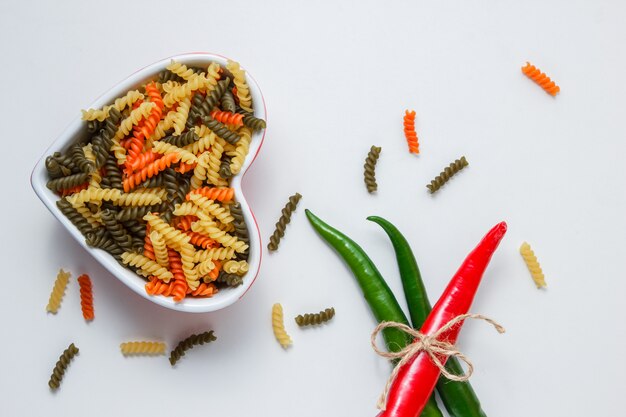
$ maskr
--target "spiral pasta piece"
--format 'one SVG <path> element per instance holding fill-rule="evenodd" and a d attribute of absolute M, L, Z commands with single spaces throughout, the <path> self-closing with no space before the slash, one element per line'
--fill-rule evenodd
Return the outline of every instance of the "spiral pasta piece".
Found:
<path fill-rule="evenodd" d="M 375 168 L 376 164 L 381 152 L 382 148 L 380 147 L 372 146 L 369 152 L 365 161 L 364 168 L 364 179 L 368 193 L 374 193 L 377 189 L 377 185 L 375 175 Z"/>
<path fill-rule="evenodd" d="M 210 117 L 218 121 L 223 124 L 232 126 L 237 127 L 243 126 L 243 121 L 244 115 L 242 114 L 223 111 L 215 109 L 210 112 Z"/>
<path fill-rule="evenodd" d="M 152 214 L 147 214 L 143 219 L 148 222 L 151 228 L 160 233 L 163 237 L 167 245 L 175 249 L 180 250 L 184 245 L 189 243 L 190 237 L 175 229 L 169 225 L 156 215 Z"/>
<path fill-rule="evenodd" d="M 415 129 L 415 119 L 416 115 L 415 111 L 410 111 L 406 110 L 404 117 L 404 131 L 410 153 L 419 154 L 419 144 L 417 135 Z"/>
<path fill-rule="evenodd" d="M 295 195 L 290 196 L 288 201 L 284 208 L 282 209 L 280 218 L 279 219 L 275 226 L 275 230 L 270 238 L 270 241 L 267 246 L 269 251 L 277 251 L 280 240 L 284 235 L 287 226 L 290 222 L 292 214 L 296 209 L 298 203 L 302 197 L 302 195 L 298 193 L 293 194 Z"/>
<path fill-rule="evenodd" d="M 217 80 L 215 76 L 211 75 L 216 73 L 216 67 L 219 68 L 219 64 L 212 63 L 207 70 L 207 75 L 199 74 L 194 74 L 190 76 L 186 83 L 172 88 L 170 92 L 167 93 L 163 99 L 165 106 L 170 107 L 176 102 L 180 101 L 186 97 L 190 96 L 195 91 L 199 90 L 210 91 L 214 89 L 217 84 Z"/>
<path fill-rule="evenodd" d="M 224 91 L 224 92 L 221 99 L 221 108 L 226 111 L 233 112 L 237 111 L 236 110 L 236 104 L 233 96 L 231 92 L 229 91 Z"/>
<path fill-rule="evenodd" d="M 549 94 L 553 96 L 560 92 L 560 87 L 545 74 L 533 65 L 528 62 L 521 69 L 523 73 L 537 84 Z"/>
<path fill-rule="evenodd" d="M 235 250 L 231 247 L 219 247 L 217 248 L 212 248 L 204 250 L 198 250 L 194 255 L 193 262 L 199 263 L 208 260 L 223 260 L 232 259 L 235 255 Z"/>
<path fill-rule="evenodd" d="M 547 286 L 544 274 L 535 254 L 528 243 L 524 242 L 520 248 L 520 252 L 526 264 L 534 282 L 537 288 L 543 288 Z"/>
<path fill-rule="evenodd" d="M 234 197 L 234 189 L 227 187 L 203 187 L 190 191 L 186 196 L 186 200 L 190 201 L 190 196 L 193 194 L 198 194 L 203 196 L 210 200 L 218 201 L 227 203 L 232 201 Z"/>
<path fill-rule="evenodd" d="M 64 351 L 61 355 L 54 368 L 51 375 L 50 379 L 48 383 L 49 387 L 54 390 L 58 389 L 66 371 L 69 364 L 71 362 L 75 355 L 79 353 L 79 349 L 72 342 Z"/>
<path fill-rule="evenodd" d="M 59 209 L 81 233 L 81 234 L 85 235 L 93 231 L 93 226 L 85 218 L 85 217 L 74 208 L 71 203 L 64 199 L 56 201 L 56 204 Z"/>
<path fill-rule="evenodd" d="M 165 197 L 165 193 L 151 192 L 141 192 L 120 193 L 118 198 L 114 202 L 115 205 L 122 206 L 129 206 L 133 207 L 142 206 L 149 206 L 159 204 L 162 202 Z"/>
<path fill-rule="evenodd" d="M 87 187 L 89 188 L 80 191 L 70 196 L 66 197 L 66 200 L 70 202 L 74 206 L 82 205 L 86 203 L 92 203 L 105 201 L 116 202 L 120 197 L 122 195 L 120 190 L 116 189 L 105 189 L 93 187 Z"/>
<path fill-rule="evenodd" d="M 78 173 L 67 176 L 53 179 L 48 181 L 46 185 L 50 190 L 59 192 L 65 189 L 68 189 L 82 185 L 88 181 L 89 181 L 89 174 L 83 173 Z"/>
<path fill-rule="evenodd" d="M 70 277 L 70 273 L 60 269 L 58 273 L 46 308 L 47 312 L 55 314 L 57 313 L 64 295 Z"/>
<path fill-rule="evenodd" d="M 250 128 L 244 127 L 239 131 L 240 135 L 240 139 L 237 144 L 234 150 L 227 152 L 227 155 L 231 156 L 230 166 L 230 170 L 233 175 L 238 174 L 241 170 L 242 166 L 249 151 L 249 147 L 251 142 L 251 133 Z"/>
<path fill-rule="evenodd" d="M 230 223 L 234 220 L 228 209 L 221 205 L 216 203 L 212 200 L 210 200 L 200 194 L 191 194 L 189 198 L 193 204 L 197 206 L 205 213 L 215 218 L 224 224 Z"/>
<path fill-rule="evenodd" d="M 156 277 L 152 277 L 148 283 L 146 283 L 145 288 L 147 294 L 154 296 L 156 295 L 171 296 L 173 288 L 173 283 L 166 283 Z"/>
<path fill-rule="evenodd" d="M 292 341 L 285 329 L 284 322 L 282 305 L 279 303 L 275 303 L 272 308 L 272 326 L 274 334 L 276 339 L 283 348 L 286 348 L 292 344 Z"/>
<path fill-rule="evenodd" d="M 227 273 L 223 271 L 219 271 L 218 275 L 215 279 L 215 282 L 219 284 L 224 285 L 228 287 L 237 287 L 243 283 L 243 278 L 236 274 Z"/>
<path fill-rule="evenodd" d="M 121 352 L 124 356 L 139 355 L 161 355 L 165 354 L 166 347 L 165 343 L 161 342 L 139 341 L 134 341 L 132 342 L 125 342 L 120 344 L 120 348 Z"/>
<path fill-rule="evenodd" d="M 186 351 L 192 348 L 197 345 L 202 345 L 217 340 L 215 336 L 213 331 L 208 331 L 200 334 L 193 334 L 185 339 L 179 342 L 175 349 L 171 353 L 169 359 L 172 366 L 173 366 L 185 355 Z"/>
<path fill-rule="evenodd" d="M 198 141 L 199 137 L 195 129 L 194 130 L 190 130 L 182 134 L 178 135 L 174 135 L 166 136 L 161 141 L 189 151 L 194 154 L 198 152 L 192 152 L 187 147 Z"/>
<path fill-rule="evenodd" d="M 217 287 L 211 283 L 202 283 L 194 290 L 189 288 L 187 292 L 187 296 L 200 297 L 211 297 L 217 293 L 218 291 Z"/>
<path fill-rule="evenodd" d="M 93 294 L 92 283 L 90 278 L 87 274 L 83 274 L 78 277 L 78 282 L 80 287 L 80 291 L 81 307 L 82 313 L 85 320 L 89 321 L 93 320 L 95 316 L 94 312 L 93 299 Z"/>
<path fill-rule="evenodd" d="M 166 268 L 169 266 L 168 258 L 168 254 L 167 247 L 164 240 L 158 232 L 154 231 L 150 233 L 150 241 L 152 244 L 156 262 L 160 265 Z"/>
<path fill-rule="evenodd" d="M 231 260 L 223 263 L 223 268 L 224 272 L 232 274 L 236 274 L 241 276 L 248 272 L 249 268 L 247 261 L 243 260 L 241 261 Z"/>
<path fill-rule="evenodd" d="M 196 271 L 199 277 L 203 277 L 209 274 L 210 272 L 216 268 L 215 264 L 211 259 L 207 259 L 207 260 L 200 263 L 196 266 Z"/>
<path fill-rule="evenodd" d="M 212 239 L 223 245 L 225 247 L 230 247 L 234 249 L 236 253 L 241 253 L 248 249 L 248 245 L 241 241 L 236 237 L 220 229 L 215 222 L 210 222 L 210 220 L 204 229 L 205 234 Z"/>
<path fill-rule="evenodd" d="M 226 142 L 234 145 L 240 140 L 240 136 L 236 133 L 232 131 L 225 125 L 214 119 L 209 116 L 201 115 L 200 119 L 204 125 L 214 133 L 217 137 L 222 139 Z"/>
<path fill-rule="evenodd" d="M 172 73 L 176 75 L 186 81 L 192 78 L 192 76 L 197 73 L 191 68 L 189 68 L 185 65 L 181 63 L 171 60 L 171 63 L 165 68 Z"/>
<path fill-rule="evenodd" d="M 122 184 L 124 192 L 128 192 L 147 179 L 156 175 L 167 168 L 173 163 L 177 162 L 180 158 L 179 153 L 169 153 L 151 163 L 139 171 L 123 180 Z"/>
<path fill-rule="evenodd" d="M 190 244 L 186 244 L 181 247 L 180 253 L 180 257 L 183 271 L 186 283 L 190 288 L 195 289 L 199 286 L 199 277 L 197 272 L 195 268 L 195 264 L 193 261 L 196 252 L 194 246 Z"/>
<path fill-rule="evenodd" d="M 79 144 L 77 144 L 72 147 L 70 151 L 73 162 L 77 166 L 79 170 L 87 174 L 91 174 L 95 169 L 95 163 L 86 158 L 84 151 L 84 147 Z"/>
<path fill-rule="evenodd" d="M 195 127 L 196 132 L 201 132 L 203 133 L 196 142 L 193 143 L 182 148 L 196 155 L 204 152 L 210 150 L 213 145 L 215 144 L 217 137 L 214 133 L 207 129 L 202 130 L 205 126 Z"/>
<path fill-rule="evenodd" d="M 453 176 L 465 167 L 469 165 L 464 155 L 461 158 L 456 160 L 447 167 L 434 179 L 431 182 L 427 187 L 432 195 L 434 193 L 438 190 Z"/>
<path fill-rule="evenodd" d="M 108 209 L 100 211 L 100 217 L 104 223 L 107 230 L 111 236 L 120 247 L 127 251 L 133 251 L 133 240 L 131 236 L 122 224 L 118 222 L 115 216 L 115 212 Z"/>
<path fill-rule="evenodd" d="M 138 108 L 133 110 L 127 118 L 122 121 L 113 139 L 118 140 L 118 141 L 129 134 L 134 126 L 138 124 L 142 119 L 149 117 L 150 113 L 155 106 L 155 103 L 149 102 L 143 102 Z"/>
<path fill-rule="evenodd" d="M 209 166 L 208 164 L 210 156 L 210 152 L 203 152 L 198 158 L 196 167 L 194 168 L 194 172 L 190 182 L 190 189 L 193 190 L 200 188 L 207 178 L 207 170 Z"/>
<path fill-rule="evenodd" d="M 247 84 L 244 70 L 241 69 L 239 63 L 232 61 L 228 61 L 226 67 L 232 74 L 234 78 L 233 81 L 237 89 L 236 93 L 239 103 L 240 107 L 244 110 L 248 112 L 252 112 L 252 97 L 251 99 L 249 88 Z"/>
<path fill-rule="evenodd" d="M 318 313 L 313 314 L 309 313 L 302 315 L 298 315 L 295 319 L 296 323 L 300 326 L 317 325 L 327 322 L 333 318 L 335 314 L 335 311 L 333 307 L 324 310 Z"/>
<path fill-rule="evenodd" d="M 174 276 L 174 280 L 169 284 L 170 288 L 169 290 L 175 302 L 179 302 L 184 299 L 190 287 L 188 286 L 186 277 L 184 272 L 183 265 L 181 258 L 181 255 L 174 250 L 168 248 L 167 250 L 170 269 Z"/>
<path fill-rule="evenodd" d="M 156 126 L 152 135 L 146 141 L 146 147 L 150 148 L 153 142 L 161 139 L 167 136 L 168 132 L 173 129 L 174 123 L 176 116 L 176 110 L 170 110 L 164 118 L 160 120 Z"/>
<path fill-rule="evenodd" d="M 221 167 L 221 160 L 224 150 L 224 141 L 218 137 L 212 147 L 210 154 L 208 158 L 207 168 L 207 183 L 220 187 L 226 186 L 229 183 L 219 175 L 219 171 Z"/>
<path fill-rule="evenodd" d="M 264 129 L 266 128 L 266 124 L 265 120 L 261 119 L 255 117 L 250 114 L 246 114 L 243 118 L 243 124 L 253 130 L 259 130 Z"/>
<path fill-rule="evenodd" d="M 173 274 L 165 268 L 148 258 L 136 252 L 124 252 L 121 256 L 123 263 L 139 268 L 138 272 L 142 275 L 147 277 L 150 276 L 154 276 L 166 282 L 173 278 Z"/>
<path fill-rule="evenodd" d="M 216 242 L 212 239 L 199 233 L 191 231 L 184 232 L 191 238 L 190 243 L 196 246 L 203 247 L 201 248 L 205 249 L 216 246 Z"/>
<path fill-rule="evenodd" d="M 94 109 L 82 110 L 82 120 L 89 121 L 96 120 L 102 122 L 109 116 L 111 110 L 114 108 L 121 112 L 126 108 L 132 106 L 135 102 L 144 98 L 144 95 L 137 90 L 131 90 L 124 96 L 116 99 L 112 105 L 106 106 L 99 110 Z"/>
<path fill-rule="evenodd" d="M 157 141 L 153 143 L 152 151 L 158 153 L 163 154 L 166 156 L 170 154 L 178 154 L 182 162 L 189 164 L 193 163 L 197 163 L 198 159 L 194 154 L 181 148 L 179 148 L 171 144 L 161 141 Z"/>
<path fill-rule="evenodd" d="M 99 215 L 98 216 L 92 212 L 90 208 L 84 205 L 78 205 L 73 208 L 85 218 L 92 228 L 97 228 L 103 225 L 103 223 Z"/>
<path fill-rule="evenodd" d="M 191 97 L 186 97 L 179 102 L 175 115 L 173 116 L 174 120 L 173 124 L 174 130 L 174 136 L 180 136 L 183 131 L 184 131 L 189 114 L 191 103 Z"/>

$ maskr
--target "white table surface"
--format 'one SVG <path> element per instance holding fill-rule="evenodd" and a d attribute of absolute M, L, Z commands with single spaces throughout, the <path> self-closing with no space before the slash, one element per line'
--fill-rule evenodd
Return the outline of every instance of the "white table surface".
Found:
<path fill-rule="evenodd" d="M 371 416 L 391 367 L 368 346 L 375 323 L 349 271 L 311 229 L 302 210 L 308 208 L 358 241 L 370 254 L 405 307 L 392 248 L 381 229 L 364 218 L 373 213 L 389 218 L 404 232 L 415 250 L 431 299 L 436 299 L 464 257 L 493 223 L 506 219 L 510 229 L 486 274 L 472 309 L 497 319 L 509 330 L 502 336 L 481 323 L 467 323 L 458 344 L 477 366 L 472 382 L 489 416 L 569 416 L 614 415 L 623 401 L 626 339 L 623 325 L 625 237 L 626 69 L 626 3 L 615 1 L 533 1 L 517 2 L 475 1 L 344 1 L 318 5 L 314 2 L 160 2 L 156 1 L 58 2 L 0 2 L 0 115 L 4 143 L 2 226 L 3 283 L 0 403 L 1 416 L 223 415 L 228 416 Z M 190 51 L 211 51 L 236 58 L 257 78 L 266 98 L 269 121 L 265 145 L 243 184 L 266 241 L 288 196 L 298 190 L 304 197 L 277 253 L 265 255 L 259 279 L 241 302 L 217 313 L 194 315 L 168 311 L 132 293 L 91 259 L 70 237 L 37 199 L 29 186 L 29 171 L 54 138 L 96 97 L 136 69 L 164 57 Z M 219 341 L 192 351 L 172 370 L 166 358 L 124 358 L 119 352 L 119 342 L 146 338 L 166 341 L 170 347 L 181 337 L 214 328 Z M 46 386 L 54 362 L 71 341 L 81 349 L 56 394 Z M 548 290 L 537 291 L 517 250 L 524 239 L 534 247 L 546 275 Z M 269 324 L 272 303 L 283 303 L 294 345 L 286 352 L 276 343 Z M 424 186 L 447 164 L 464 154 L 471 165 L 433 197 Z M 74 274 L 58 315 L 46 315 L 45 306 L 59 266 Z M 560 84 L 562 91 L 554 100 L 521 74 L 520 67 L 529 59 Z M 81 317 L 76 276 L 89 272 L 94 284 L 96 320 L 88 324 Z M 384 147 L 377 169 L 379 193 L 368 196 L 363 183 L 361 166 L 372 143 Z M 338 311 L 334 321 L 321 329 L 299 330 L 290 318 L 299 313 L 317 311 L 331 305 Z M 422 153 L 417 157 L 407 154 L 401 120 L 405 108 L 415 108 Z"/>

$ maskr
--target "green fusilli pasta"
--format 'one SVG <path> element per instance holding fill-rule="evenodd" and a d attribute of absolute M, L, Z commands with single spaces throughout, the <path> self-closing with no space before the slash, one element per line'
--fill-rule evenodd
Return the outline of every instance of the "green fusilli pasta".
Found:
<path fill-rule="evenodd" d="M 223 95 L 221 101 L 221 106 L 222 110 L 234 113 L 236 112 L 236 104 L 233 96 L 231 92 L 227 90 L 226 90 Z"/>
<path fill-rule="evenodd" d="M 57 362 L 52 372 L 50 379 L 48 383 L 49 387 L 54 390 L 58 389 L 62 380 L 66 370 L 70 362 L 71 362 L 75 355 L 79 353 L 79 349 L 72 342 L 64 351 Z"/>
<path fill-rule="evenodd" d="M 185 339 L 179 342 L 175 349 L 171 353 L 169 359 L 171 365 L 173 366 L 184 356 L 186 351 L 192 348 L 197 345 L 202 345 L 217 340 L 215 336 L 213 331 L 208 331 L 200 334 L 193 334 Z"/>
<path fill-rule="evenodd" d="M 133 250 L 133 243 L 131 235 L 127 232 L 120 222 L 117 221 L 115 212 L 109 209 L 104 209 L 101 213 L 101 218 L 107 230 L 111 236 L 120 247 L 125 250 L 129 252 Z"/>
<path fill-rule="evenodd" d="M 296 323 L 300 326 L 317 325 L 327 322 L 333 318 L 335 314 L 335 309 L 332 307 L 318 313 L 309 313 L 302 315 L 298 315 L 295 319 Z"/>
<path fill-rule="evenodd" d="M 431 194 L 435 193 L 438 190 L 453 176 L 465 167 L 469 165 L 464 155 L 461 158 L 456 160 L 447 167 L 434 179 L 432 180 L 430 184 L 426 186 L 429 190 Z"/>
<path fill-rule="evenodd" d="M 251 115 L 246 114 L 243 118 L 243 122 L 245 126 L 249 127 L 254 130 L 259 130 L 264 129 L 266 128 L 266 124 L 265 120 L 257 118 Z"/>
<path fill-rule="evenodd" d="M 281 213 L 282 213 L 278 221 L 275 226 L 275 230 L 271 237 L 267 247 L 269 251 L 276 251 L 278 248 L 281 239 L 284 235 L 286 227 L 289 223 L 291 219 L 292 214 L 295 210 L 299 201 L 302 197 L 302 194 L 297 193 L 289 197 L 289 201 L 282 210 Z"/>
<path fill-rule="evenodd" d="M 86 183 L 89 179 L 89 174 L 83 173 L 80 173 L 54 179 L 47 182 L 47 187 L 54 191 L 61 191 L 65 189 L 69 189 Z"/>
<path fill-rule="evenodd" d="M 61 199 L 56 202 L 56 204 L 59 209 L 77 228 L 83 235 L 93 231 L 93 228 L 90 224 L 72 205 L 72 204 L 65 199 Z"/>
<path fill-rule="evenodd" d="M 170 135 L 160 140 L 162 141 L 180 148 L 189 145 L 199 140 L 199 138 L 193 129 L 189 131 L 177 136 Z"/>
<path fill-rule="evenodd" d="M 372 146 L 365 161 L 364 168 L 364 179 L 368 192 L 371 193 L 375 192 L 377 189 L 377 185 L 375 175 L 375 168 L 376 164 L 381 152 L 381 147 Z"/>
<path fill-rule="evenodd" d="M 223 284 L 224 286 L 231 287 L 236 287 L 242 284 L 244 278 L 236 274 L 227 273 L 224 271 L 220 271 L 218 276 L 215 282 L 219 284 Z"/>
<path fill-rule="evenodd" d="M 220 138 L 231 144 L 236 144 L 240 140 L 240 136 L 236 133 L 230 130 L 223 124 L 218 121 L 213 119 L 209 116 L 201 116 L 200 118 L 203 124 L 209 128 L 212 132 Z"/>

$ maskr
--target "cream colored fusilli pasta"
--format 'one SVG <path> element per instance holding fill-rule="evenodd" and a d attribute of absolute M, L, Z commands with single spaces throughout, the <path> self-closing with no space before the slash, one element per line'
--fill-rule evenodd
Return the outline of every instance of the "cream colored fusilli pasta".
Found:
<path fill-rule="evenodd" d="M 155 256 L 156 262 L 160 265 L 167 268 L 169 265 L 168 253 L 167 248 L 165 241 L 161 235 L 156 231 L 152 231 L 149 236 L 150 240 L 152 244 Z"/>
<path fill-rule="evenodd" d="M 236 274 L 241 276 L 245 274 L 249 269 L 249 265 L 245 260 L 237 261 L 231 260 L 224 263 L 223 266 L 223 270 L 228 273 Z"/>
<path fill-rule="evenodd" d="M 189 243 L 190 237 L 180 231 L 173 228 L 158 216 L 151 213 L 142 218 L 150 224 L 152 230 L 159 232 L 168 246 L 180 251 L 183 246 Z"/>
<path fill-rule="evenodd" d="M 104 189 L 92 187 L 91 186 L 81 191 L 65 198 L 75 207 L 79 205 L 83 205 L 86 203 L 92 203 L 106 201 L 116 202 L 122 194 L 120 190 L 116 189 Z"/>
<path fill-rule="evenodd" d="M 122 193 L 119 197 L 114 203 L 119 206 L 146 206 L 158 204 L 162 202 L 165 196 L 160 195 L 155 193 L 145 192 L 133 192 L 129 193 Z"/>
<path fill-rule="evenodd" d="M 196 251 L 193 261 L 197 263 L 202 262 L 209 260 L 224 260 L 231 259 L 235 256 L 235 252 L 233 248 L 219 247 L 221 248 L 211 248 L 209 249 Z"/>
<path fill-rule="evenodd" d="M 144 102 L 137 108 L 132 111 L 129 116 L 122 121 L 114 137 L 114 139 L 118 141 L 126 136 L 131 132 L 132 128 L 140 122 L 143 118 L 147 118 L 155 105 L 155 103 L 149 102 Z"/>
<path fill-rule="evenodd" d="M 245 75 L 245 71 L 241 69 L 239 63 L 232 61 L 228 61 L 226 68 L 233 74 L 234 79 L 233 81 L 237 89 L 237 96 L 239 100 L 239 104 L 244 111 L 253 112 L 252 105 L 252 100 L 250 94 L 249 88 L 247 84 Z"/>
<path fill-rule="evenodd" d="M 249 151 L 249 147 L 251 142 L 251 130 L 244 126 L 239 130 L 240 138 L 235 147 L 234 151 L 227 151 L 226 154 L 231 157 L 231 163 L 230 167 L 232 175 L 238 174 L 241 170 L 242 166 Z"/>
<path fill-rule="evenodd" d="M 124 252 L 121 256 L 123 263 L 140 268 L 137 273 L 147 277 L 154 276 L 166 282 L 173 278 L 173 274 L 165 268 L 152 260 L 138 253 L 132 252 Z"/>
<path fill-rule="evenodd" d="M 192 153 L 169 143 L 161 141 L 157 141 L 152 143 L 152 151 L 161 154 L 178 153 L 182 162 L 189 164 L 196 163 L 198 158 Z"/>
<path fill-rule="evenodd" d="M 199 188 L 203 185 L 207 178 L 207 174 L 208 162 L 210 156 L 209 152 L 204 152 L 198 157 L 197 164 L 194 170 L 193 176 L 191 177 L 190 184 L 190 190 L 195 190 Z"/>
<path fill-rule="evenodd" d="M 116 99 L 112 105 L 105 106 L 99 110 L 94 109 L 82 110 L 82 120 L 89 121 L 96 120 L 100 121 L 104 121 L 109 115 L 110 109 L 115 108 L 121 112 L 127 107 L 130 107 L 134 103 L 139 100 L 144 98 L 144 95 L 137 90 L 131 90 L 124 96 Z"/>
<path fill-rule="evenodd" d="M 227 208 L 220 204 L 214 202 L 199 194 L 193 194 L 193 193 L 189 195 L 191 202 L 198 206 L 202 211 L 214 217 L 224 224 L 232 222 L 234 219 Z"/>
<path fill-rule="evenodd" d="M 191 97 L 186 97 L 180 101 L 175 114 L 172 116 L 174 120 L 173 124 L 174 128 L 174 136 L 178 136 L 184 131 L 186 122 L 189 114 L 191 103 Z"/>
<path fill-rule="evenodd" d="M 276 339 L 283 348 L 286 348 L 292 344 L 292 341 L 285 329 L 284 324 L 283 309 L 281 304 L 277 303 L 273 305 L 272 312 L 272 326 L 274 334 Z"/>

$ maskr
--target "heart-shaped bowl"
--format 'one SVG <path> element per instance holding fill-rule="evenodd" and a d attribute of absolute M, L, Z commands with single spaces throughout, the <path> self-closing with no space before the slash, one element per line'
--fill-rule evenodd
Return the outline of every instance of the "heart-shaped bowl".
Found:
<path fill-rule="evenodd" d="M 139 295 L 157 304 L 174 310 L 197 313 L 215 311 L 226 307 L 241 299 L 256 279 L 260 268 L 262 253 L 259 227 L 242 191 L 241 184 L 244 175 L 256 157 L 264 140 L 265 130 L 254 131 L 248 154 L 240 172 L 231 179 L 230 187 L 234 188 L 236 201 L 240 203 L 249 234 L 249 269 L 244 277 L 242 285 L 234 288 L 226 288 L 209 298 L 186 298 L 181 302 L 177 303 L 170 297 L 148 295 L 145 290 L 146 281 L 121 265 L 105 251 L 87 246 L 83 236 L 58 208 L 56 204 L 60 197 L 47 188 L 46 184 L 49 179 L 45 165 L 45 158 L 56 151 L 64 152 L 81 137 L 88 134 L 85 122 L 78 116 L 50 146 L 36 164 L 31 175 L 31 185 L 38 197 L 82 247 L 88 252 L 118 279 Z M 166 58 L 139 70 L 113 87 L 88 106 L 90 108 L 100 108 L 111 103 L 131 89 L 135 89 L 146 81 L 153 79 L 173 60 L 189 66 L 200 65 L 206 66 L 213 61 L 225 66 L 229 58 L 211 53 L 187 53 Z M 246 70 L 246 77 L 254 105 L 256 117 L 266 120 L 266 111 L 265 104 L 260 88 L 252 76 Z"/>

